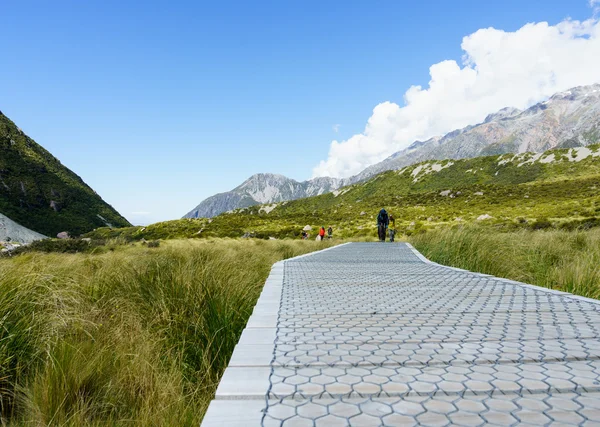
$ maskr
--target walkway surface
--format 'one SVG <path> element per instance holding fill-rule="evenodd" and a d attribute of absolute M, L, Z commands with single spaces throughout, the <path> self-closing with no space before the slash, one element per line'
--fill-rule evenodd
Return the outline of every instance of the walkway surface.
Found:
<path fill-rule="evenodd" d="M 481 425 L 487 423 L 502 425 L 600 425 L 600 302 L 561 292 L 430 263 L 408 244 L 351 243 L 276 264 L 243 334 L 203 422 L 202 426 L 316 426 Z"/>

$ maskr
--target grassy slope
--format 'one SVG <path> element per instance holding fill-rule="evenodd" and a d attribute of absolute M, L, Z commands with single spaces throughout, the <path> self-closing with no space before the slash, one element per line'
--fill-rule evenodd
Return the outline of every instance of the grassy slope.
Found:
<path fill-rule="evenodd" d="M 77 235 L 105 225 L 97 215 L 101 215 L 114 226 L 121 227 L 130 225 L 127 220 L 99 197 L 81 178 L 64 166 L 46 150 L 19 130 L 13 122 L 0 112 L 0 212 L 22 225 L 33 230 L 53 237 L 60 231 L 68 231 L 72 234 Z M 51 200 L 55 202 L 58 212 L 50 206 Z"/>
<path fill-rule="evenodd" d="M 490 215 L 494 218 L 485 222 L 509 229 L 550 219 L 555 225 L 563 224 L 576 226 L 584 222 L 594 225 L 600 222 L 600 156 L 587 158 L 577 162 L 572 161 L 574 152 L 566 148 L 546 153 L 554 155 L 555 161 L 549 163 L 533 162 L 531 154 L 494 156 L 440 162 L 430 161 L 395 171 L 385 172 L 366 182 L 348 187 L 337 196 L 333 193 L 282 203 L 269 213 L 262 212 L 259 206 L 239 210 L 234 213 L 220 215 L 211 221 L 204 219 L 184 219 L 155 224 L 151 226 L 110 231 L 106 229 L 93 233 L 94 237 L 111 237 L 122 235 L 136 239 L 218 236 L 239 237 L 248 232 L 254 232 L 257 237 L 298 237 L 303 226 L 307 224 L 315 227 L 332 225 L 337 236 L 354 237 L 375 234 L 375 215 L 382 206 L 396 215 L 398 228 L 408 234 L 424 229 L 461 223 L 477 222 L 479 215 Z M 432 164 L 444 166 L 443 170 L 424 173 L 423 167 Z M 439 195 L 449 189 L 453 197 Z M 589 146 L 593 150 L 600 151 L 600 146 Z"/>
<path fill-rule="evenodd" d="M 329 246 L 328 242 L 294 242 L 210 240 L 164 241 L 159 248 L 151 249 L 140 245 L 99 248 L 96 254 L 27 254 L 0 261 L 0 403 L 2 422 L 32 425 L 198 425 L 256 301 L 272 264 L 279 260 Z"/>

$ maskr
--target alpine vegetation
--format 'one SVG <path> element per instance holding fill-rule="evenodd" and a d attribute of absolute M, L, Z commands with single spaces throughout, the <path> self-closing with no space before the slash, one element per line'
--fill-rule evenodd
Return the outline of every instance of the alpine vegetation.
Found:
<path fill-rule="evenodd" d="M 600 298 L 600 229 L 572 231 L 547 229 L 534 232 L 527 230 L 509 232 L 493 231 L 489 227 L 472 226 L 466 227 L 442 228 L 412 236 L 410 240 L 422 253 L 435 262 L 469 270 L 506 278 L 592 298 Z"/>

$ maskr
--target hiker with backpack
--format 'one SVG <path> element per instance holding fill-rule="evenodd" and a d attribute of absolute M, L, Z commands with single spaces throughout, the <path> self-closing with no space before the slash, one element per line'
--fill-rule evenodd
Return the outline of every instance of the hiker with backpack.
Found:
<path fill-rule="evenodd" d="M 395 232 L 396 231 L 395 226 L 395 219 L 393 215 L 391 214 L 389 214 L 389 223 L 388 228 L 389 232 L 390 242 L 394 242 Z"/>
<path fill-rule="evenodd" d="M 331 226 L 329 226 L 327 230 L 328 239 L 331 239 L 332 237 L 333 230 Z"/>
<path fill-rule="evenodd" d="M 389 223 L 389 218 L 388 214 L 386 210 L 382 208 L 379 213 L 377 217 L 377 224 L 379 241 L 384 242 L 385 242 L 386 238 L 387 230 Z"/>
<path fill-rule="evenodd" d="M 319 236 L 321 241 L 325 240 L 324 239 L 325 234 L 325 230 L 324 226 L 322 226 L 319 231 Z"/>

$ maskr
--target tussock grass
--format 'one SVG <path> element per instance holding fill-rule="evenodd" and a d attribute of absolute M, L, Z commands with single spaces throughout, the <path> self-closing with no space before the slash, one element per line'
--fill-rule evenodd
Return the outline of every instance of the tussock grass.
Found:
<path fill-rule="evenodd" d="M 600 298 L 600 230 L 596 229 L 585 231 L 535 231 L 495 232 L 489 228 L 463 227 L 436 230 L 413 236 L 409 239 L 419 251 L 432 260 L 439 263 L 511 279 L 593 298 Z"/>
<path fill-rule="evenodd" d="M 0 409 L 3 423 L 30 425 L 198 425 L 256 301 L 272 264 L 277 261 L 329 246 L 331 242 L 238 240 L 174 241 L 162 242 L 159 248 L 150 248 L 139 245 L 122 245 L 100 253 L 82 254 L 29 253 L 0 261 Z"/>

